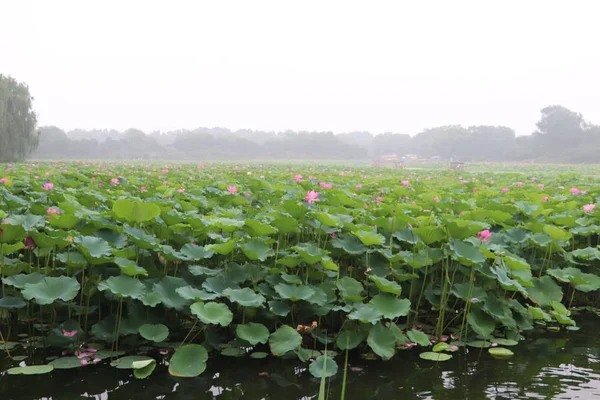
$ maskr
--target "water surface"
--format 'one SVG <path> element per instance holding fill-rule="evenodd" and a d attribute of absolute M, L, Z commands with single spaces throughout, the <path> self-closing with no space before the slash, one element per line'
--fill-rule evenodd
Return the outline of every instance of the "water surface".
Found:
<path fill-rule="evenodd" d="M 543 331 L 536 332 L 526 341 L 511 349 L 516 353 L 513 358 L 501 360 L 491 357 L 485 349 L 469 349 L 455 354 L 452 360 L 438 364 L 418 359 L 418 351 L 402 351 L 391 361 L 351 360 L 352 369 L 348 374 L 346 400 L 381 399 L 422 399 L 445 400 L 482 399 L 600 399 L 600 320 L 592 315 L 580 321 L 581 331 L 551 333 Z M 33 376 L 18 376 L 0 375 L 0 400 L 143 399 L 213 399 L 222 400 L 239 399 L 250 400 L 269 399 L 301 400 L 318 398 L 319 381 L 311 376 L 304 365 L 292 360 L 271 359 L 259 360 L 220 357 L 209 361 L 208 368 L 202 376 L 189 379 L 169 377 L 166 365 L 159 365 L 149 379 L 137 380 L 127 370 L 117 370 L 105 364 L 71 370 L 56 370 L 47 375 Z M 341 371 L 329 383 L 330 392 L 329 399 L 339 400 L 342 377 Z M 0 361 L 0 370 L 20 364 L 2 357 Z M 343 357 L 337 357 L 338 365 L 343 366 Z"/>

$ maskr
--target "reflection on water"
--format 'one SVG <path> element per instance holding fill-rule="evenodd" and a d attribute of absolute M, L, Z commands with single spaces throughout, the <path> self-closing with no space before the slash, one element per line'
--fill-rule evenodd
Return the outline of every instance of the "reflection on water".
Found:
<path fill-rule="evenodd" d="M 417 352 L 401 352 L 392 362 L 351 360 L 352 370 L 348 373 L 347 400 L 378 399 L 422 399 L 445 400 L 482 399 L 506 400 L 523 399 L 600 399 L 600 337 L 595 334 L 600 325 L 596 317 L 590 316 L 579 325 L 583 325 L 581 331 L 550 334 L 545 332 L 536 333 L 527 341 L 513 349 L 517 355 L 507 360 L 493 359 L 486 350 L 470 349 L 455 355 L 452 360 L 438 364 L 419 359 Z M 95 366 L 71 370 L 54 371 L 50 376 L 0 376 L 0 400 L 125 399 L 214 399 L 219 400 L 242 399 L 292 399 L 305 400 L 317 398 L 319 381 L 311 377 L 306 368 L 294 361 L 276 359 L 256 360 L 221 357 L 210 361 L 208 369 L 201 377 L 190 379 L 175 378 L 168 375 L 166 363 L 160 364 L 149 379 L 137 380 L 129 372 L 104 366 Z M 340 399 L 341 372 L 330 383 L 330 399 Z M 3 359 L 0 363 L 0 370 L 20 364 Z M 341 356 L 338 362 L 341 366 L 343 361 Z"/>

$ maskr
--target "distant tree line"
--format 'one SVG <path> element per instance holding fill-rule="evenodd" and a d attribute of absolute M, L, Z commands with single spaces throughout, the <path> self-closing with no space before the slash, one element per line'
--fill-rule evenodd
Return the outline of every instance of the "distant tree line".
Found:
<path fill-rule="evenodd" d="M 370 160 L 385 154 L 395 153 L 400 156 L 411 154 L 426 158 L 434 157 L 446 160 L 452 157 L 465 161 L 514 161 L 580 163 L 600 163 L 600 126 L 586 122 L 580 114 L 558 105 L 542 108 L 536 131 L 531 135 L 517 137 L 513 129 L 502 126 L 478 126 L 464 127 L 459 125 L 445 126 L 428 129 L 415 135 L 388 133 L 374 135 L 368 132 L 353 132 L 345 133 L 293 131 L 273 132 L 246 130 L 233 131 L 223 128 L 203 128 L 165 132 L 152 132 L 148 134 L 136 129 L 130 129 L 122 133 L 114 130 L 77 130 L 66 132 L 56 127 L 46 126 L 39 128 L 39 146 L 31 157 L 38 159 L 155 159 L 190 160 Z"/>

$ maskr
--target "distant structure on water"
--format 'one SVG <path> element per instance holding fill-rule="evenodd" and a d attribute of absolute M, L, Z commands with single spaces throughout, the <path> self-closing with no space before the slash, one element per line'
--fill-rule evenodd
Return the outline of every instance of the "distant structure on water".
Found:
<path fill-rule="evenodd" d="M 373 161 L 373 166 L 377 167 L 400 168 L 404 168 L 404 159 L 400 157 L 396 154 L 389 154 L 380 156 Z"/>

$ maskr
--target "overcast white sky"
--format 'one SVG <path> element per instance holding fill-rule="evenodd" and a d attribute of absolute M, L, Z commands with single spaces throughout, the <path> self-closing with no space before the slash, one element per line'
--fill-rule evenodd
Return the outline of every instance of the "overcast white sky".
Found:
<path fill-rule="evenodd" d="M 0 72 L 29 83 L 41 125 L 51 124 L 64 128 L 139 128 L 147 131 L 212 126 L 274 130 L 290 129 L 416 133 L 425 128 L 448 124 L 487 124 L 511 126 L 520 134 L 528 134 L 534 129 L 541 107 L 557 103 L 582 113 L 587 120 L 600 124 L 600 0 L 438 1 L 247 1 L 158 1 L 108 0 L 96 1 L 0 0 Z"/>

